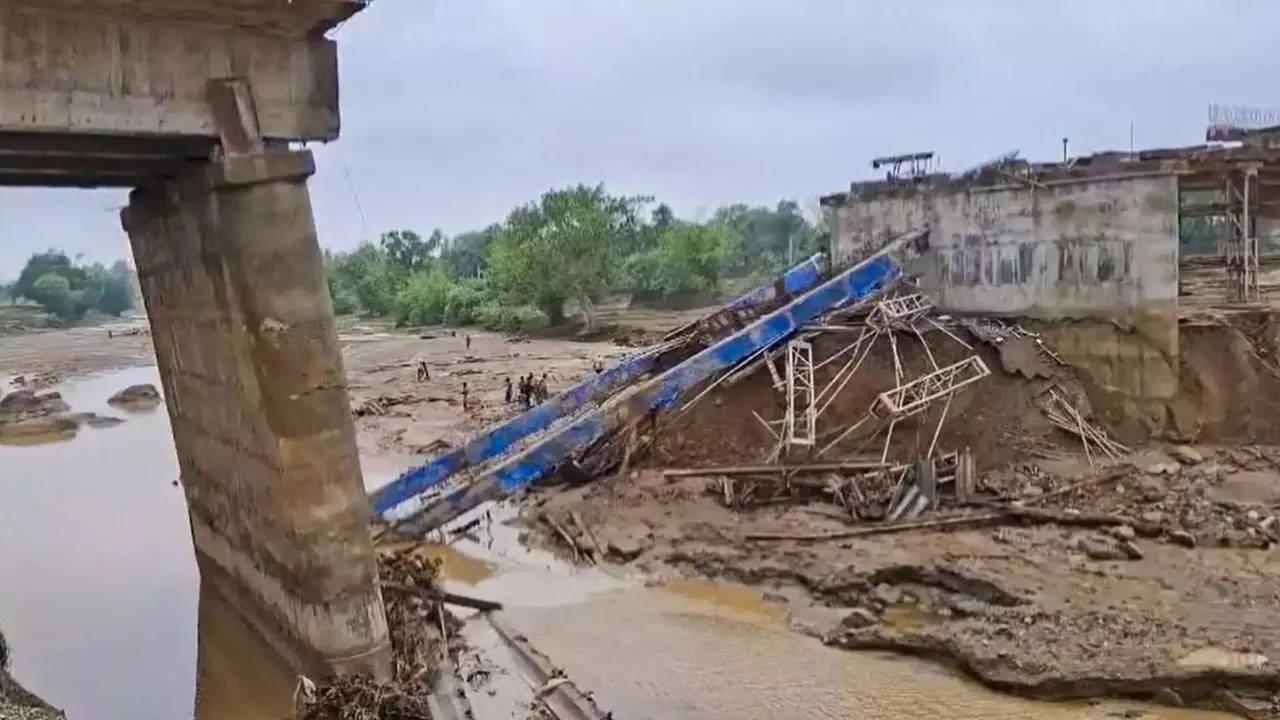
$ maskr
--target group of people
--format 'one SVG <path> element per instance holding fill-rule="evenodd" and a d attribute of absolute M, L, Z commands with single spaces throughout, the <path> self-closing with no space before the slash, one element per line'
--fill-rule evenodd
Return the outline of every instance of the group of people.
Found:
<path fill-rule="evenodd" d="M 519 380 L 518 385 L 514 386 L 510 377 L 506 377 L 505 396 L 505 402 L 509 404 L 517 399 L 516 391 L 518 391 L 518 400 L 523 408 L 528 409 L 535 403 L 540 403 L 546 400 L 549 396 L 547 385 L 548 374 L 544 372 L 540 378 L 536 379 L 532 373 L 526 376 L 521 376 Z"/>
<path fill-rule="evenodd" d="M 510 376 L 505 379 L 505 403 L 510 404 L 518 401 L 523 409 L 529 409 L 535 404 L 543 402 L 549 398 L 548 384 L 548 373 L 543 372 L 540 378 L 535 378 L 533 373 L 521 377 L 514 385 Z M 427 382 L 431 380 L 430 370 L 425 360 L 419 358 L 416 363 L 417 382 Z M 463 381 L 461 393 L 463 411 L 470 410 L 470 394 L 468 384 Z M 603 370 L 603 363 L 598 356 L 592 368 L 598 373 Z M 472 337 L 464 332 L 464 346 L 470 350 Z M 457 331 L 451 331 L 451 335 L 456 337 Z"/>

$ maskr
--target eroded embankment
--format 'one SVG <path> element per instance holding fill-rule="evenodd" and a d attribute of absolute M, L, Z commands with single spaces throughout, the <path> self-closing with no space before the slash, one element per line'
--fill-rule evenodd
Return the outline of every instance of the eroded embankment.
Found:
<path fill-rule="evenodd" d="M 775 441 L 765 422 L 781 416 L 784 402 L 763 371 L 732 387 L 719 389 L 664 429 L 625 477 L 604 478 L 584 487 L 540 492 L 540 508 L 585 547 L 597 541 L 613 559 L 774 587 L 798 586 L 834 620 L 807 624 L 809 631 L 840 647 L 887 649 L 949 662 L 994 688 L 1038 698 L 1131 697 L 1272 718 L 1280 707 L 1280 628 L 1273 620 L 1280 609 L 1280 468 L 1280 435 L 1263 399 L 1280 395 L 1280 380 L 1254 342 L 1234 327 L 1196 328 L 1180 343 L 1186 391 L 1163 407 L 1204 414 L 1191 446 L 1169 444 L 1161 425 L 1148 425 L 1147 437 L 1125 436 L 1134 451 L 1116 460 L 1084 457 L 1078 439 L 1050 423 L 1037 401 L 1049 387 L 1057 388 L 1102 426 L 1102 414 L 1088 407 L 1096 389 L 1063 366 L 1045 374 L 1006 373 L 996 350 L 981 349 L 994 375 L 955 399 L 936 444 L 942 451 L 970 448 L 980 469 L 976 497 L 960 503 L 948 495 L 910 531 L 863 533 L 880 525 L 895 484 L 834 473 L 820 482 L 785 482 L 776 474 L 693 477 L 665 476 L 660 468 L 758 463 Z M 879 347 L 822 419 L 837 428 L 862 417 L 875 394 L 894 384 L 893 356 Z M 929 447 L 939 415 L 936 411 L 898 425 L 888 458 L 906 462 Z M 823 461 L 879 452 L 884 437 L 867 434 L 842 444 Z M 907 378 L 930 363 L 918 344 L 898 343 Z M 970 352 L 957 344 L 930 343 L 936 363 L 959 360 Z M 842 346 L 829 335 L 818 340 L 814 357 L 828 356 Z M 1035 513 L 1000 515 L 1011 502 L 1034 507 Z M 593 532 L 589 539 L 569 520 L 575 512 Z M 542 536 L 547 544 L 564 545 L 560 532 Z M 818 371 L 820 388 L 835 367 Z M 929 528 L 932 519 L 960 523 Z"/>

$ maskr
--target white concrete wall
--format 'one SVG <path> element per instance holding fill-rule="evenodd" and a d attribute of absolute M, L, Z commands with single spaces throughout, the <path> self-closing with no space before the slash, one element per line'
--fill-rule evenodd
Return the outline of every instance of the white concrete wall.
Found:
<path fill-rule="evenodd" d="M 945 311 L 1032 316 L 1047 319 L 1078 317 L 1122 317 L 1136 312 L 1176 312 L 1178 235 L 1176 177 L 1169 175 L 1105 178 L 1050 184 L 1041 187 L 967 188 L 922 193 L 905 187 L 900 194 L 850 200 L 831 213 L 833 232 L 832 253 L 838 266 L 856 257 L 867 246 L 926 224 L 931 227 L 931 249 L 912 269 L 920 274 L 923 286 Z"/>
<path fill-rule="evenodd" d="M 1100 389 L 1146 398 L 1171 398 L 1178 389 L 1178 193 L 1175 175 L 1132 175 L 1045 184 L 1039 187 L 974 188 L 958 184 L 923 192 L 910 186 L 883 191 L 875 197 L 852 198 L 827 211 L 832 232 L 832 254 L 837 266 L 853 261 L 888 238 L 928 224 L 931 249 L 910 268 L 943 312 L 1034 317 L 1045 320 L 1079 319 L 1088 321 L 1051 326 L 1047 335 L 1061 357 L 1088 372 Z"/>

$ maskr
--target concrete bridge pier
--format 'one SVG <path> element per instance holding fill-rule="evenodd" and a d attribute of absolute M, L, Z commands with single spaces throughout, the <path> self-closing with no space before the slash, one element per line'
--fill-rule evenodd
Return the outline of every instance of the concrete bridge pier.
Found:
<path fill-rule="evenodd" d="M 343 368 L 306 183 L 315 168 L 310 152 L 265 151 L 192 166 L 180 176 L 143 185 L 133 191 L 121 220 L 131 240 L 170 415 L 201 573 L 299 670 L 313 673 L 367 671 L 381 676 L 389 673 L 390 653 L 368 524 L 369 508 L 361 478 Z"/>

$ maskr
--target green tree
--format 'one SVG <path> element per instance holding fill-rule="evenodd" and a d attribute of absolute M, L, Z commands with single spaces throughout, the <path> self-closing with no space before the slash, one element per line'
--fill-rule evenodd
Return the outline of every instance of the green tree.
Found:
<path fill-rule="evenodd" d="M 404 287 L 395 296 L 395 318 L 398 326 L 415 326 L 437 324 L 444 322 L 450 291 L 453 287 L 452 281 L 440 268 L 434 267 L 410 276 Z"/>
<path fill-rule="evenodd" d="M 503 229 L 499 224 L 493 224 L 480 231 L 467 232 L 455 236 L 446 243 L 441 254 L 441 259 L 450 274 L 458 278 L 469 278 L 481 276 L 488 269 L 488 256 L 490 248 Z"/>
<path fill-rule="evenodd" d="M 795 202 L 783 199 L 773 208 L 755 207 L 739 204 L 724 206 L 717 210 L 711 223 L 722 227 L 733 236 L 726 241 L 723 268 L 728 275 L 737 277 L 760 272 L 772 273 L 807 256 L 824 249 L 825 242 L 823 233 L 808 222 Z"/>
<path fill-rule="evenodd" d="M 134 307 L 133 291 L 130 279 L 127 275 L 122 276 L 113 272 L 106 275 L 103 279 L 101 294 L 97 306 L 100 311 L 118 317 Z"/>
<path fill-rule="evenodd" d="M 730 234 L 721 226 L 678 223 L 668 224 L 658 240 L 658 245 L 655 249 L 630 256 L 624 266 L 628 289 L 643 296 L 668 297 L 683 293 L 717 291 L 720 285 L 723 251 L 730 241 Z"/>
<path fill-rule="evenodd" d="M 48 274 L 55 274 L 66 279 L 71 290 L 83 289 L 87 283 L 88 277 L 85 270 L 76 266 L 70 258 L 62 251 L 51 249 L 47 252 L 34 254 L 29 258 L 14 286 L 17 295 L 36 300 L 32 293 L 38 280 Z"/>
<path fill-rule="evenodd" d="M 350 309 L 350 302 L 353 298 L 365 312 L 378 316 L 393 313 L 396 295 L 402 287 L 407 276 L 407 272 L 391 261 L 387 251 L 380 245 L 364 241 L 352 252 L 329 255 L 325 262 L 330 293 L 335 305 Z"/>
<path fill-rule="evenodd" d="M 610 287 L 620 258 L 620 237 L 634 237 L 637 231 L 636 208 L 641 199 L 609 196 L 602 186 L 580 186 L 550 191 L 537 202 L 517 208 L 509 216 L 500 237 L 493 245 L 490 262 L 496 284 L 513 302 L 533 304 L 545 313 L 553 324 L 563 323 L 565 302 L 571 299 L 577 301 L 583 311 L 588 330 L 595 327 L 594 305 Z"/>
<path fill-rule="evenodd" d="M 434 231 L 427 241 L 411 230 L 398 230 L 385 233 L 380 237 L 380 244 L 390 262 L 407 273 L 412 273 L 424 269 L 430 261 L 432 255 L 440 246 L 444 240 L 442 232 L 438 230 Z"/>
<path fill-rule="evenodd" d="M 24 295 L 37 303 L 47 311 L 65 320 L 75 319 L 76 315 L 76 303 L 68 280 L 63 276 L 55 272 L 49 272 L 35 280 L 28 291 Z"/>

